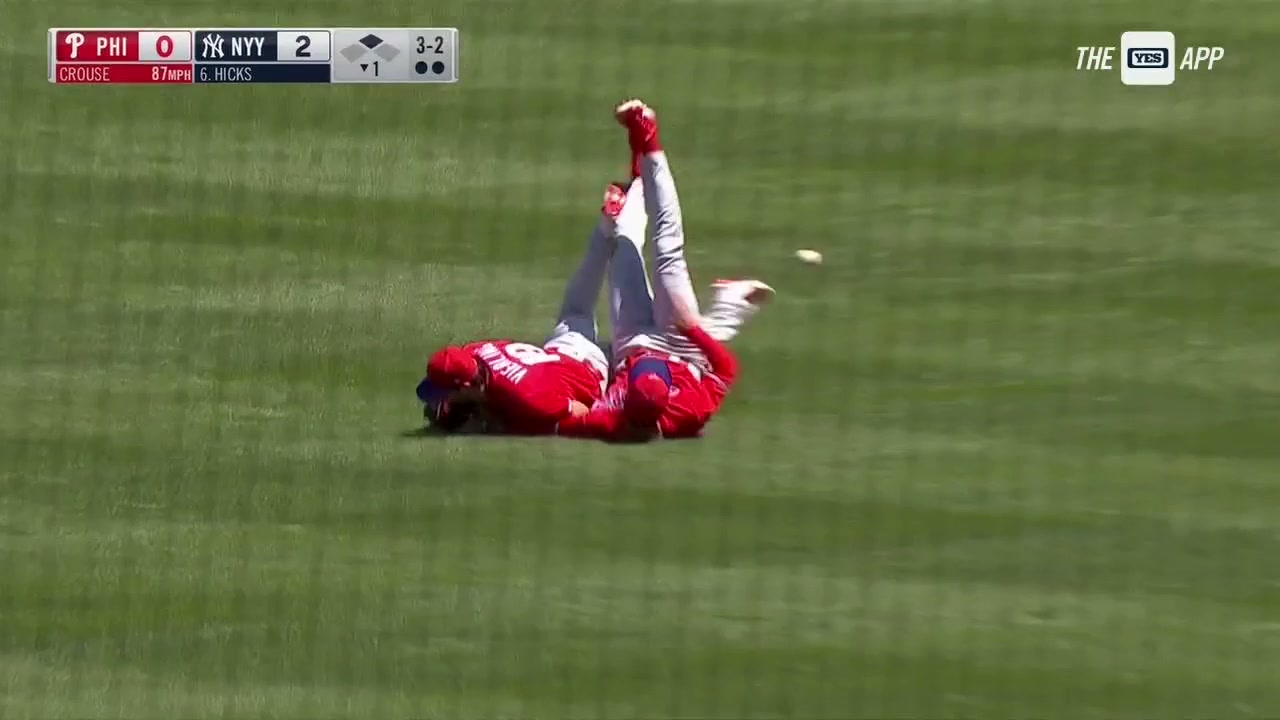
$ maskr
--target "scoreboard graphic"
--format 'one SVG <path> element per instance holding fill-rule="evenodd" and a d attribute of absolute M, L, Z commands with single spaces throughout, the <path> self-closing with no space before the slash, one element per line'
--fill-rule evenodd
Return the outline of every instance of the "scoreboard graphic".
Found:
<path fill-rule="evenodd" d="M 458 30 L 454 28 L 338 28 L 297 30 L 232 28 L 186 29 L 54 29 L 49 29 L 49 81 L 54 84 L 349 83 L 456 83 L 459 78 Z"/>

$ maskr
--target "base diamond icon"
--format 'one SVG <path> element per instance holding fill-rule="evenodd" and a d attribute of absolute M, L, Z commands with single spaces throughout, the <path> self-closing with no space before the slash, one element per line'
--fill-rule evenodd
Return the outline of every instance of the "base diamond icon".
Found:
<path fill-rule="evenodd" d="M 340 54 L 349 62 L 354 63 L 363 58 L 366 53 L 371 51 L 384 61 L 389 62 L 401 54 L 400 50 L 376 35 L 371 33 L 364 36 L 354 43 L 341 50 Z"/>
<path fill-rule="evenodd" d="M 347 61 L 353 63 L 360 59 L 368 51 L 359 43 L 353 44 L 341 50 L 340 53 Z"/>
<path fill-rule="evenodd" d="M 399 28 L 339 28 L 333 34 L 334 61 L 331 81 L 341 83 L 395 83 L 416 80 L 418 76 L 413 76 L 412 58 L 416 39 L 409 29 Z"/>

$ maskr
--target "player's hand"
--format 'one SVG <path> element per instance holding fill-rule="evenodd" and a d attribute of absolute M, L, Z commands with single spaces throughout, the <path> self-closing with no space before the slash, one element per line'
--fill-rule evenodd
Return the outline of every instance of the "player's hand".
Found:
<path fill-rule="evenodd" d="M 589 412 L 589 408 L 584 404 L 580 402 L 571 400 L 570 405 L 570 413 L 572 417 L 580 417 L 584 416 Z"/>

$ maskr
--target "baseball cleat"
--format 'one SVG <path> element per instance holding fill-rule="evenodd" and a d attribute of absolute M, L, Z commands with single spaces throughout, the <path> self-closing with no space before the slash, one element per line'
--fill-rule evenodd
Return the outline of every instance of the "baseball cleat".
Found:
<path fill-rule="evenodd" d="M 656 114 L 649 106 L 636 98 L 622 103 L 615 108 L 615 116 L 618 122 L 627 129 L 629 142 L 634 156 L 661 151 L 661 144 L 658 134 L 658 124 Z"/>
<path fill-rule="evenodd" d="M 612 183 L 607 186 L 604 194 L 602 208 L 602 214 L 607 217 L 616 219 L 622 212 L 626 202 L 627 192 L 625 188 L 616 183 Z"/>
<path fill-rule="evenodd" d="M 715 282 L 712 287 L 716 290 L 716 299 L 755 306 L 760 306 L 766 304 L 776 295 L 776 291 L 770 286 L 760 281 L 753 279 L 746 279 L 726 280 L 722 279 Z"/>

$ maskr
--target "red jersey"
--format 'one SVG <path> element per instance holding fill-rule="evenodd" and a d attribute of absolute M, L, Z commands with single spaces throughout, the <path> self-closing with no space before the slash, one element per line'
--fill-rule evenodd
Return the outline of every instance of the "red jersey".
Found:
<path fill-rule="evenodd" d="M 638 431 L 628 425 L 622 409 L 627 393 L 628 372 L 631 365 L 642 359 L 658 358 L 667 362 L 672 378 L 669 402 L 658 422 L 658 429 L 665 438 L 687 438 L 699 436 L 704 426 L 718 410 L 737 377 L 739 366 L 736 358 L 726 346 L 712 338 L 699 326 L 684 332 L 706 357 L 711 369 L 709 373 L 677 358 L 650 351 L 645 351 L 632 356 L 618 372 L 603 398 L 584 416 L 566 418 L 560 422 L 556 432 L 564 436 L 593 438 L 608 440 L 634 440 Z"/>
<path fill-rule="evenodd" d="M 591 364 L 559 352 L 553 353 L 535 345 L 507 340 L 487 340 L 464 345 L 463 349 L 473 355 L 487 369 L 488 379 L 485 389 L 485 403 L 487 411 L 501 426 L 503 431 L 512 434 L 553 434 L 557 423 L 570 415 L 571 402 L 576 401 L 590 406 L 601 397 L 604 378 Z"/>

